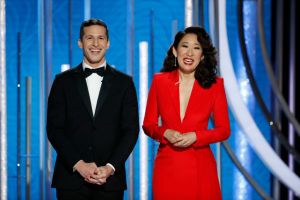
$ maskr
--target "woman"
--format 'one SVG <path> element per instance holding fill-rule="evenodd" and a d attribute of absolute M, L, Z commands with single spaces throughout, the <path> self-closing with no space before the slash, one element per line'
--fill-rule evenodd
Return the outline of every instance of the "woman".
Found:
<path fill-rule="evenodd" d="M 174 42 L 170 48 L 164 61 L 164 66 L 159 74 L 154 75 L 153 81 L 149 92 L 145 116 L 143 126 L 145 133 L 150 137 L 160 142 L 158 151 L 154 166 L 153 179 L 153 194 L 154 200 L 216 200 L 222 198 L 217 175 L 216 163 L 212 152 L 209 145 L 218 142 L 225 140 L 230 136 L 230 129 L 227 104 L 223 83 L 223 79 L 217 76 L 216 67 L 217 63 L 215 55 L 216 51 L 209 36 L 203 28 L 199 27 L 188 27 L 182 32 L 176 34 Z M 214 128 L 208 130 L 208 123 L 211 116 L 214 123 Z M 161 119 L 161 125 L 158 124 L 159 116 Z"/>

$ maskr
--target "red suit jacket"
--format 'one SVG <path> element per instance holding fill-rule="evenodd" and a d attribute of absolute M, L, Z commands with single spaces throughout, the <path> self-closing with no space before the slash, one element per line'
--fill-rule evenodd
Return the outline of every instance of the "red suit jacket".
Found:
<path fill-rule="evenodd" d="M 213 154 L 208 144 L 210 144 L 226 140 L 230 134 L 230 128 L 227 104 L 222 78 L 217 78 L 215 83 L 209 89 L 205 89 L 200 86 L 196 80 L 195 80 L 184 118 L 180 120 L 179 83 L 179 78 L 178 69 L 171 72 L 161 73 L 155 75 L 149 92 L 145 116 L 143 126 L 145 133 L 150 137 L 160 142 L 160 144 L 154 166 L 153 179 L 153 196 L 155 200 L 162 199 L 190 199 L 221 199 L 221 194 L 217 175 L 216 164 Z M 196 132 L 197 140 L 192 146 L 185 148 L 174 148 L 163 136 L 166 129 L 171 129 L 176 130 L 182 133 L 192 132 Z M 208 123 L 211 116 L 214 123 L 214 128 L 208 130 Z M 161 124 L 159 124 L 159 116 L 161 119 Z"/>

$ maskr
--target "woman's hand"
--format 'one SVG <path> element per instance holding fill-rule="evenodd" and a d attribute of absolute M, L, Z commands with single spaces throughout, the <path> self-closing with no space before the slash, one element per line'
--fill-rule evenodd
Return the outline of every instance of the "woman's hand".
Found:
<path fill-rule="evenodd" d="M 181 137 L 181 134 L 177 131 L 171 129 L 167 129 L 164 133 L 164 137 L 172 144 L 176 143 L 176 142 L 180 141 Z"/>
<path fill-rule="evenodd" d="M 195 132 L 187 132 L 189 133 L 181 134 L 178 140 L 176 140 L 178 141 L 172 144 L 176 147 L 181 147 L 183 148 L 188 147 L 194 143 L 197 139 L 196 134 Z"/>

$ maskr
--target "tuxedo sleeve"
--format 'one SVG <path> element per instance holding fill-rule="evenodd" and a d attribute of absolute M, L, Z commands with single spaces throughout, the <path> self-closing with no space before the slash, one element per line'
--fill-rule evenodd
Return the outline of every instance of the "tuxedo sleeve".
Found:
<path fill-rule="evenodd" d="M 79 154 L 80 155 L 70 142 L 70 141 L 66 136 L 66 103 L 63 79 L 61 76 L 56 76 L 56 77 L 52 85 L 48 100 L 47 119 L 47 135 L 49 140 L 53 147 L 56 151 L 57 155 L 63 162 L 66 166 L 67 169 L 73 170 L 73 166 L 80 160 Z"/>
<path fill-rule="evenodd" d="M 138 105 L 136 91 L 132 79 L 130 79 L 129 83 L 122 101 L 121 120 L 121 137 L 108 163 L 112 164 L 117 172 L 121 166 L 124 166 L 125 161 L 126 161 L 133 149 L 136 143 L 138 137 L 139 131 Z"/>
<path fill-rule="evenodd" d="M 143 124 L 143 129 L 146 135 L 161 143 L 166 144 L 167 142 L 163 135 L 166 130 L 166 128 L 158 125 L 159 112 L 158 108 L 158 104 L 157 85 L 156 87 L 157 81 L 156 77 L 155 75 L 148 95 L 148 98 L 147 103 Z"/>
<path fill-rule="evenodd" d="M 201 146 L 205 146 L 213 143 L 220 142 L 227 139 L 229 137 L 230 133 L 230 126 L 228 112 L 228 107 L 225 93 L 223 79 L 219 79 L 216 84 L 215 92 L 215 96 L 213 104 L 212 115 L 213 122 L 214 126 L 212 129 L 204 130 L 196 130 L 196 134 L 197 138 L 196 143 L 195 141 L 194 146 L 198 147 Z"/>

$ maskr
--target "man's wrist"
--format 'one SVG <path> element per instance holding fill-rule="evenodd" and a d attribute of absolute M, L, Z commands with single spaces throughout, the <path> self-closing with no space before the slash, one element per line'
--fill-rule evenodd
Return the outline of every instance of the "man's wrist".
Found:
<path fill-rule="evenodd" d="M 113 165 L 109 163 L 108 163 L 105 165 L 111 169 L 111 171 L 110 175 L 113 175 L 115 171 L 115 169 Z"/>
<path fill-rule="evenodd" d="M 77 170 L 78 164 L 79 166 L 82 161 L 83 163 L 83 160 L 79 160 L 73 167 L 73 172 L 76 172 Z"/>

